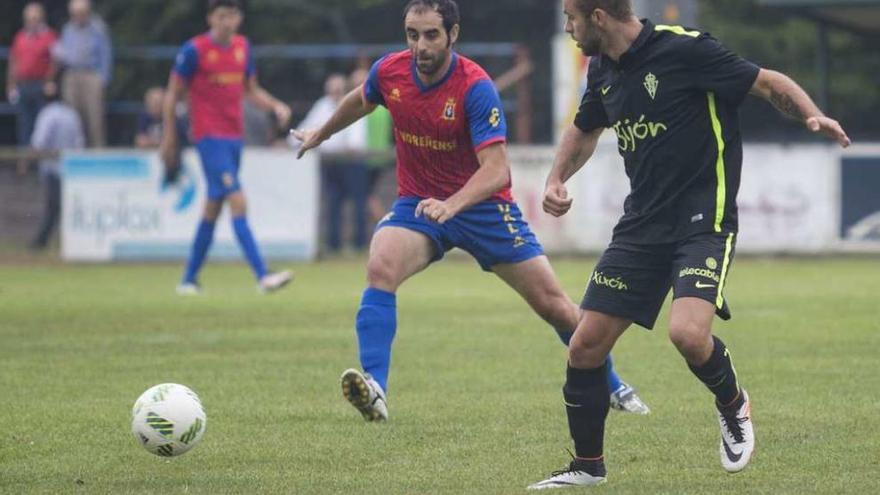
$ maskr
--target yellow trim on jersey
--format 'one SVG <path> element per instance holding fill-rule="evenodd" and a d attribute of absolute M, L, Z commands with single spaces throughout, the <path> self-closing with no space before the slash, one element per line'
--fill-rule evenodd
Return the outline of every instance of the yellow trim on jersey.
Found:
<path fill-rule="evenodd" d="M 678 35 L 683 35 L 693 37 L 698 37 L 701 33 L 698 31 L 687 31 L 684 27 L 680 26 L 664 25 L 655 25 L 655 31 L 666 31 L 671 32 Z"/>
<path fill-rule="evenodd" d="M 718 147 L 718 153 L 716 161 L 716 176 L 717 180 L 716 203 L 716 212 L 714 226 L 715 232 L 721 232 L 721 226 L 724 216 L 726 201 L 726 183 L 724 158 L 725 146 L 721 123 L 718 118 L 716 105 L 715 94 L 708 91 L 707 96 L 710 116 L 712 127 Z"/>
<path fill-rule="evenodd" d="M 724 305 L 723 291 L 726 280 L 730 260 L 730 256 L 733 245 L 734 233 L 730 233 L 727 238 L 721 273 L 718 288 L 716 300 L 716 307 L 720 309 Z"/>

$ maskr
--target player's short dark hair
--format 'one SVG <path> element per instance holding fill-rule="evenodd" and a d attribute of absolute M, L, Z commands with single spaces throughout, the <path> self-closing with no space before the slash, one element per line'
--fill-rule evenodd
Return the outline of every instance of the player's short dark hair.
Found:
<path fill-rule="evenodd" d="M 460 23 L 460 17 L 459 8 L 455 0 L 410 0 L 404 9 L 403 14 L 405 18 L 412 9 L 418 12 L 428 10 L 437 12 L 442 18 L 445 31 L 449 34 L 454 26 Z"/>
<path fill-rule="evenodd" d="M 576 7 L 589 17 L 595 9 L 602 9 L 615 19 L 619 21 L 624 21 L 633 16 L 633 9 L 631 0 L 576 0 Z"/>
<path fill-rule="evenodd" d="M 207 10 L 209 14 L 218 8 L 225 7 L 237 9 L 242 12 L 243 8 L 240 0 L 208 0 L 208 6 Z"/>

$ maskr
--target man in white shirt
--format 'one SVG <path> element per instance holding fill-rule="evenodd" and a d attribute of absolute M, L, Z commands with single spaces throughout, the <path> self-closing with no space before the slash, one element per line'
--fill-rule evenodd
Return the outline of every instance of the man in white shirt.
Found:
<path fill-rule="evenodd" d="M 365 160 L 367 141 L 365 121 L 360 120 L 338 133 L 321 145 L 321 167 L 322 183 L 327 206 L 327 234 L 326 245 L 329 252 L 338 252 L 342 246 L 342 212 L 347 199 L 353 202 L 354 235 L 352 243 L 355 250 L 364 250 L 367 245 L 367 200 L 369 192 L 369 178 Z M 325 82 L 325 96 L 316 101 L 303 121 L 297 128 L 317 128 L 333 115 L 348 90 L 346 76 L 339 74 L 331 74 Z"/>

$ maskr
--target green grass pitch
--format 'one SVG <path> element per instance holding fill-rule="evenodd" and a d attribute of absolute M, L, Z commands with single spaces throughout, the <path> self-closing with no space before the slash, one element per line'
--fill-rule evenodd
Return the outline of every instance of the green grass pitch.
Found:
<path fill-rule="evenodd" d="M 368 424 L 342 399 L 337 377 L 357 362 L 353 322 L 364 280 L 363 261 L 337 261 L 296 267 L 298 279 L 287 291 L 267 297 L 259 295 L 242 265 L 209 265 L 203 277 L 208 295 L 184 300 L 173 295 L 179 266 L 0 266 L 0 493 L 182 493 L 393 494 L 512 494 L 566 464 L 569 440 L 560 390 L 564 379 L 565 353 L 555 336 L 510 289 L 469 261 L 447 260 L 406 283 L 399 294 L 399 328 L 394 350 L 389 399 L 391 421 L 381 425 Z M 734 263 L 727 292 L 735 318 L 714 328 L 731 349 L 741 382 L 752 394 L 758 448 L 749 468 L 735 476 L 723 473 L 718 461 L 718 427 L 709 393 L 692 377 L 666 337 L 666 312 L 653 333 L 634 328 L 623 337 L 614 354 L 623 378 L 636 386 L 653 411 L 648 418 L 610 414 L 605 445 L 610 482 L 596 489 L 571 492 L 704 494 L 713 493 L 877 493 L 880 470 L 880 279 L 877 259 L 742 259 Z M 149 386 L 168 381 L 187 384 L 200 394 L 209 418 L 203 442 L 185 456 L 168 460 L 147 454 L 130 435 L 129 414 L 134 399 Z M 555 266 L 567 290 L 578 301 L 594 260 L 557 260 Z"/>

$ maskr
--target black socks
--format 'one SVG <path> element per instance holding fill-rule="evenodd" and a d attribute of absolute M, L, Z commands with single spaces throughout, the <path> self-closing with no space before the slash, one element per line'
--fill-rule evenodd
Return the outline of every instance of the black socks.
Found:
<path fill-rule="evenodd" d="M 579 369 L 573 368 L 569 365 L 567 371 L 567 378 L 563 391 L 571 437 L 574 441 L 577 463 L 596 461 L 601 461 L 603 453 L 604 429 L 610 403 L 610 392 L 608 388 L 606 376 L 606 367 L 604 363 L 601 367 L 593 369 Z M 586 471 L 594 475 L 601 475 L 590 471 Z"/>
<path fill-rule="evenodd" d="M 734 406 L 736 402 L 742 400 L 737 380 L 736 373 L 731 360 L 729 352 L 721 340 L 713 335 L 714 348 L 707 362 L 700 366 L 694 366 L 688 363 L 689 368 L 698 379 L 703 382 L 716 397 L 716 403 L 720 408 Z"/>

